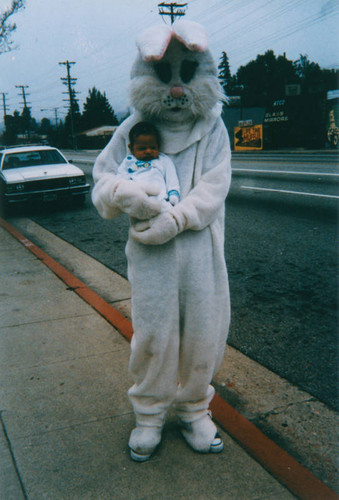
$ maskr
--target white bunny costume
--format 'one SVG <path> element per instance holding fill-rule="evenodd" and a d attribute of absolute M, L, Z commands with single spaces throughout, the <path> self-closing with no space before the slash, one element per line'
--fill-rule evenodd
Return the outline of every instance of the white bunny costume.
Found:
<path fill-rule="evenodd" d="M 145 30 L 138 42 L 139 54 L 133 66 L 131 76 L 131 101 L 136 111 L 120 125 L 110 142 L 97 158 L 93 172 L 95 183 L 92 195 L 93 203 L 104 218 L 112 218 L 123 212 L 129 213 L 132 222 L 126 250 L 128 261 L 128 275 L 132 289 L 132 318 L 134 333 L 131 345 L 130 371 L 135 383 L 128 392 L 136 417 L 137 426 L 132 433 L 129 443 L 132 459 L 147 460 L 161 440 L 161 431 L 168 408 L 173 404 L 183 426 L 182 432 L 189 445 L 199 452 L 222 451 L 222 442 L 216 436 L 216 428 L 208 414 L 208 407 L 214 393 L 211 381 L 223 358 L 230 317 L 228 281 L 224 255 L 224 202 L 231 182 L 230 151 L 228 135 L 220 115 L 222 95 L 216 74 L 216 68 L 207 47 L 207 35 L 200 25 L 187 21 L 178 21 L 171 27 L 164 25 Z M 180 184 L 181 201 L 166 212 L 161 212 L 160 204 L 151 195 L 156 194 L 153 185 L 136 186 L 131 181 L 116 179 L 117 167 L 128 152 L 128 131 L 139 120 L 152 121 L 159 131 L 162 139 L 161 148 L 174 162 Z"/>

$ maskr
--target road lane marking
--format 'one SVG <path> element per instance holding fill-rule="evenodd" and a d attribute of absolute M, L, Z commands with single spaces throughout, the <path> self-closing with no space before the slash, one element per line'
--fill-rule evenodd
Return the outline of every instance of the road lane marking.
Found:
<path fill-rule="evenodd" d="M 248 186 L 241 186 L 242 189 L 252 190 L 257 191 L 274 192 L 286 194 L 290 194 L 317 197 L 335 199 L 339 199 L 339 196 L 333 195 L 329 195 L 314 193 L 305 192 L 301 192 L 286 190 L 274 189 L 268 188 L 264 188 Z"/>
<path fill-rule="evenodd" d="M 288 175 L 286 174 L 299 175 L 303 175 L 314 176 L 323 177 L 321 176 L 328 177 L 338 177 L 339 179 L 339 174 L 335 173 L 317 172 L 311 172 L 289 171 L 270 170 L 264 169 L 259 169 L 237 168 L 232 168 L 232 172 L 240 172 L 261 173 L 276 174 L 283 175 L 281 174 Z"/>

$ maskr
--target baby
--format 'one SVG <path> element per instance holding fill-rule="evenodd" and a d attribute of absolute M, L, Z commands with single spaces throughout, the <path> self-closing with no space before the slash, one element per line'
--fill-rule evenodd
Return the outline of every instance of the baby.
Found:
<path fill-rule="evenodd" d="M 132 154 L 127 156 L 120 165 L 117 173 L 118 177 L 128 180 L 132 180 L 144 182 L 149 182 L 159 190 L 159 194 L 155 197 L 161 201 L 163 211 L 167 210 L 169 206 L 173 206 L 177 204 L 179 200 L 179 183 L 174 164 L 168 156 L 159 152 L 160 138 L 158 131 L 153 125 L 147 122 L 139 122 L 130 129 L 129 136 L 129 148 Z"/>

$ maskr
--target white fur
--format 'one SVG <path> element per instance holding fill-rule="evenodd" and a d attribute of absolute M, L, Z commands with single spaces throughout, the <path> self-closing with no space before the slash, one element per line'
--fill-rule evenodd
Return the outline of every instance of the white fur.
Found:
<path fill-rule="evenodd" d="M 132 431 L 129 442 L 129 447 L 134 451 L 143 455 L 152 454 L 155 449 L 161 441 L 161 436 L 162 428 L 160 427 L 142 426 L 138 426 Z"/>
<path fill-rule="evenodd" d="M 137 45 L 142 59 L 146 61 L 156 61 L 161 60 L 172 38 L 176 38 L 191 51 L 203 52 L 207 50 L 208 40 L 207 33 L 203 27 L 197 23 L 190 21 L 178 21 L 172 28 L 166 25 L 153 26 L 144 31 L 139 37 L 137 41 Z"/>
<path fill-rule="evenodd" d="M 193 449 L 202 453 L 208 453 L 217 432 L 217 429 L 215 425 L 208 414 L 202 417 L 202 418 L 187 424 L 183 422 L 181 423 L 182 427 L 181 432 L 187 442 Z"/>
<path fill-rule="evenodd" d="M 173 33 L 170 27 L 166 25 L 162 25 L 158 26 L 154 26 L 143 32 L 139 37 L 137 41 L 137 45 L 139 49 L 141 56 L 145 61 L 160 60 L 163 56 L 166 50 L 171 38 Z"/>
<path fill-rule="evenodd" d="M 124 210 L 124 201 L 117 206 L 109 193 L 116 185 L 116 173 L 119 165 L 128 152 L 128 132 L 135 123 L 143 119 L 151 119 L 161 132 L 161 152 L 169 155 L 175 165 L 180 185 L 181 201 L 167 213 L 136 225 L 131 229 L 126 251 L 128 262 L 128 275 L 132 289 L 132 317 L 134 334 L 131 345 L 130 372 L 135 383 L 128 392 L 139 425 L 162 426 L 168 408 L 174 404 L 179 417 L 187 423 L 198 422 L 187 437 L 195 449 L 206 452 L 214 437 L 215 425 L 204 418 L 214 392 L 210 382 L 222 362 L 230 318 L 230 307 L 227 274 L 224 256 L 224 203 L 231 181 L 230 150 L 228 135 L 220 115 L 222 95 L 216 73 L 216 67 L 208 50 L 202 29 L 183 24 L 175 24 L 179 28 L 166 45 L 168 34 L 153 42 L 146 36 L 131 72 L 131 101 L 136 111 L 118 128 L 110 142 L 98 157 L 93 170 L 95 184 L 92 194 L 93 202 L 101 214 L 114 216 Z M 185 83 L 182 70 L 184 61 L 196 62 L 198 66 L 192 78 Z M 165 63 L 170 70 L 169 81 L 160 81 L 158 63 Z M 141 200 L 144 207 L 149 210 L 144 192 L 135 196 L 135 202 Z M 172 88 L 182 88 L 181 97 L 173 97 Z M 134 195 L 131 191 L 127 197 L 127 206 Z"/>
<path fill-rule="evenodd" d="M 224 100 L 224 96 L 217 76 L 215 64 L 209 51 L 199 52 L 189 52 L 177 39 L 172 39 L 161 61 L 170 64 L 172 72 L 172 79 L 167 83 L 160 81 L 154 68 L 154 62 L 145 61 L 139 54 L 131 70 L 130 97 L 132 106 L 148 119 L 165 120 L 171 122 L 178 123 L 206 116 L 218 101 Z M 198 66 L 193 79 L 185 84 L 180 77 L 180 69 L 184 60 L 196 62 Z M 176 98 L 172 97 L 170 91 L 171 87 L 181 85 L 184 91 L 183 96 Z M 181 111 L 173 111 L 173 108 L 179 108 Z"/>
<path fill-rule="evenodd" d="M 163 244 L 175 237 L 178 233 L 178 225 L 175 218 L 171 213 L 171 211 L 167 211 L 156 216 L 145 223 L 141 222 L 132 226 L 130 230 L 130 234 L 133 239 L 138 242 L 147 245 L 156 245 Z"/>
<path fill-rule="evenodd" d="M 175 23 L 173 28 L 175 35 L 189 50 L 194 51 L 203 52 L 207 50 L 208 44 L 208 36 L 206 30 L 202 26 L 197 23 L 190 21 L 181 20 Z"/>

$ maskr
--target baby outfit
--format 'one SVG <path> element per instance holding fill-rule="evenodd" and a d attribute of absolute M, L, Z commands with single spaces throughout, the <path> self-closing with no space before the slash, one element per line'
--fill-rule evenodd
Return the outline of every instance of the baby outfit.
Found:
<path fill-rule="evenodd" d="M 148 161 L 139 160 L 132 154 L 128 155 L 119 166 L 117 174 L 118 176 L 127 180 L 133 180 L 137 181 L 148 182 L 159 188 L 159 194 L 155 197 L 162 201 L 163 210 L 168 208 L 168 203 L 175 205 L 179 200 L 180 192 L 179 183 L 175 167 L 173 163 L 169 157 L 163 153 L 159 153 L 159 157 Z"/>

